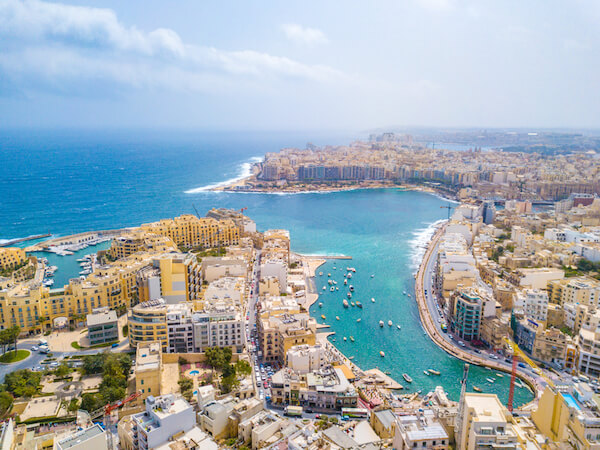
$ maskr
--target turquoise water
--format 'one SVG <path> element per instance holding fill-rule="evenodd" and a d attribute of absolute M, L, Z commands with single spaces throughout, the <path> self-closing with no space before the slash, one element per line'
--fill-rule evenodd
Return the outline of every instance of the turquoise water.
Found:
<path fill-rule="evenodd" d="M 453 399 L 458 399 L 463 364 L 437 348 L 423 333 L 414 299 L 401 294 L 405 290 L 413 294 L 413 273 L 433 222 L 446 217 L 443 200 L 428 194 L 389 189 L 318 194 L 281 195 L 214 193 L 197 189 L 245 174 L 252 157 L 290 145 L 300 146 L 315 139 L 311 136 L 259 134 L 137 133 L 132 131 L 115 133 L 0 132 L 0 164 L 9 176 L 0 177 L 0 239 L 15 238 L 50 231 L 57 236 L 84 231 L 130 226 L 194 211 L 193 205 L 203 214 L 212 207 L 247 208 L 246 214 L 256 221 L 258 229 L 285 228 L 291 231 L 293 251 L 315 254 L 345 254 L 353 256 L 353 261 L 337 261 L 337 268 L 354 267 L 358 270 L 352 281 L 356 289 L 354 299 L 363 302 L 363 310 L 343 308 L 343 272 L 333 270 L 333 260 L 320 269 L 335 276 L 341 291 L 322 294 L 323 310 L 315 304 L 310 312 L 318 319 L 324 313 L 336 336 L 336 345 L 364 369 L 378 366 L 404 384 L 401 374 L 407 372 L 415 381 L 406 388 L 427 391 L 441 384 Z M 497 393 L 505 403 L 508 393 L 508 375 L 491 384 L 484 380 L 495 374 L 472 366 L 468 386 L 476 385 L 486 392 Z M 96 249 L 88 248 L 69 258 L 43 254 L 60 269 L 56 274 L 55 288 L 80 271 L 76 259 Z M 531 400 L 532 396 L 526 389 L 516 388 L 515 404 Z M 350 142 L 349 138 L 320 136 L 321 143 Z M 425 376 L 422 371 L 430 367 L 442 371 L 442 376 Z M 395 326 L 379 328 L 378 321 L 391 319 Z M 342 342 L 342 336 L 355 337 L 355 342 Z M 317 280 L 320 289 L 327 281 Z M 385 352 L 385 359 L 378 356 L 381 350 Z"/>

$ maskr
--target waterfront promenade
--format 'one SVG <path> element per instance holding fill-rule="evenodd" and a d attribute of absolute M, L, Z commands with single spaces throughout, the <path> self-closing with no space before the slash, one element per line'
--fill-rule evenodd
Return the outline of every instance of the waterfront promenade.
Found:
<path fill-rule="evenodd" d="M 510 374 L 512 367 L 506 363 L 485 358 L 477 354 L 472 354 L 445 338 L 433 319 L 431 311 L 427 303 L 427 298 L 424 291 L 425 282 L 427 278 L 431 276 L 437 253 L 437 249 L 439 241 L 445 230 L 445 224 L 437 230 L 429 244 L 426 251 L 416 276 L 415 285 L 415 296 L 417 303 L 421 322 L 427 334 L 434 343 L 449 354 L 470 364 L 488 367 L 494 370 L 505 372 Z M 533 389 L 536 399 L 541 390 L 540 383 L 534 378 L 519 371 L 517 376 Z"/>

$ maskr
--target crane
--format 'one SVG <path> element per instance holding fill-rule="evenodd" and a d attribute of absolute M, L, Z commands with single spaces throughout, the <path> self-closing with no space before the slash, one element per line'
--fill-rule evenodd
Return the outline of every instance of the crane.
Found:
<path fill-rule="evenodd" d="M 240 213 L 244 214 L 242 213 L 249 208 L 246 207 L 244 207 L 240 209 L 239 212 Z"/>
<path fill-rule="evenodd" d="M 450 205 L 446 205 L 444 206 L 440 206 L 441 209 L 447 209 L 448 211 L 448 221 L 450 217 L 450 211 L 451 211 L 453 207 Z"/>
<path fill-rule="evenodd" d="M 197 218 L 200 219 L 201 219 L 200 215 L 197 209 L 194 204 L 192 204 L 193 208 L 196 213 Z"/>

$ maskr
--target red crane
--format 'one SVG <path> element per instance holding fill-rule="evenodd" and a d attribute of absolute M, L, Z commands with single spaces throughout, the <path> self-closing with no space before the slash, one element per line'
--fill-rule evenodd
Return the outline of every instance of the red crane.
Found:
<path fill-rule="evenodd" d="M 246 207 L 244 207 L 240 209 L 239 212 L 240 213 L 242 213 L 249 208 Z"/>
<path fill-rule="evenodd" d="M 111 412 L 138 398 L 138 397 L 142 395 L 141 391 L 139 391 L 131 394 L 127 397 L 126 398 L 107 405 L 104 408 L 104 414 L 105 416 L 110 415 Z"/>
<path fill-rule="evenodd" d="M 513 352 L 511 378 L 509 391 L 508 404 L 508 409 L 512 414 L 513 408 L 514 390 L 517 371 L 518 356 Z"/>

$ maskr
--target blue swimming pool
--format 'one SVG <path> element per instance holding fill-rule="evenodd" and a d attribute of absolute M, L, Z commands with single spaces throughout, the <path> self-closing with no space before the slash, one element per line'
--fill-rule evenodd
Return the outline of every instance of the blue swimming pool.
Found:
<path fill-rule="evenodd" d="M 190 375 L 198 375 L 199 373 L 199 371 L 197 370 L 192 370 L 191 372 L 190 370 Z"/>
<path fill-rule="evenodd" d="M 562 395 L 566 402 L 569 407 L 576 408 L 576 409 L 581 410 L 581 409 L 574 397 L 570 394 L 566 393 L 562 393 Z"/>

